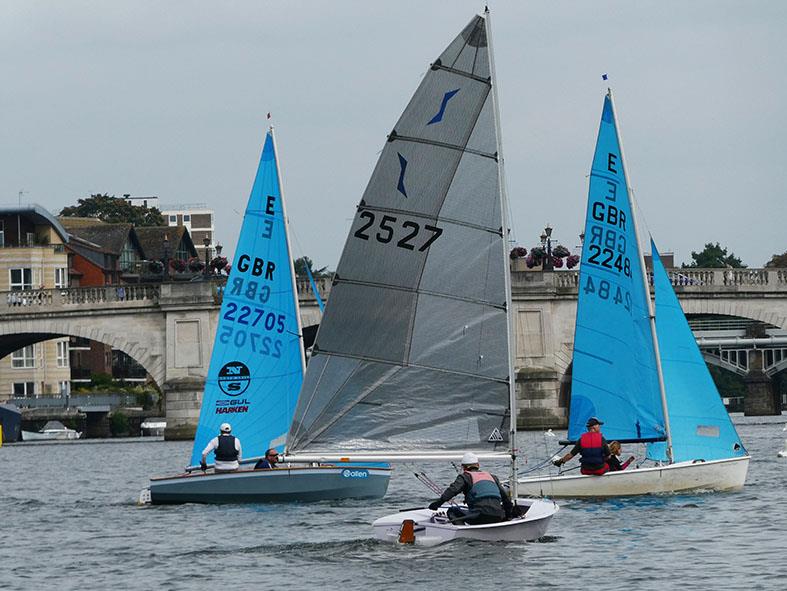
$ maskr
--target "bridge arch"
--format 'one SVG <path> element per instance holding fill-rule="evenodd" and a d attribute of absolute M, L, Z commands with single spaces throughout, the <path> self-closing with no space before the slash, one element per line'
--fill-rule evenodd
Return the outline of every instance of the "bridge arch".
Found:
<path fill-rule="evenodd" d="M 49 318 L 34 318 L 20 319 L 11 323 L 0 323 L 0 358 L 4 357 L 20 347 L 57 338 L 72 336 L 79 337 L 106 344 L 127 354 L 143 367 L 160 387 L 164 384 L 166 377 L 166 361 L 153 352 L 163 350 L 165 335 L 160 331 L 144 331 L 145 340 L 139 340 L 140 333 L 136 330 L 118 331 L 123 326 L 116 322 L 110 324 L 104 321 L 90 322 L 89 318 L 60 318 L 55 319 Z"/>
<path fill-rule="evenodd" d="M 680 298 L 680 304 L 687 316 L 704 314 L 739 317 L 755 320 L 787 330 L 787 315 L 781 315 L 773 311 L 772 301 L 765 299 L 744 299 L 739 301 L 708 299 Z"/>

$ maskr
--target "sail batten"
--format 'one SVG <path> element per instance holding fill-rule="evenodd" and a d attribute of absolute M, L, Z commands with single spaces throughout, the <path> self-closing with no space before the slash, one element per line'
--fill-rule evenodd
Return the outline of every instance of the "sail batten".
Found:
<path fill-rule="evenodd" d="M 494 449 L 501 445 L 499 431 L 508 434 L 509 402 L 507 315 L 505 284 L 506 247 L 503 235 L 496 123 L 485 18 L 476 16 L 433 63 L 387 139 L 356 214 L 337 269 L 337 275 L 319 332 L 290 434 L 288 453 L 381 451 L 403 452 L 409 449 L 438 452 L 455 449 Z"/>

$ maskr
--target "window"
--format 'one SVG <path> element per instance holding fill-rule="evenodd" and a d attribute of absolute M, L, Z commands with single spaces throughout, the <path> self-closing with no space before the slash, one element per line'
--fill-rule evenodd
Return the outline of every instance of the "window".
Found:
<path fill-rule="evenodd" d="M 69 360 L 68 341 L 59 341 L 56 343 L 57 353 L 57 367 L 64 368 L 69 367 Z"/>
<path fill-rule="evenodd" d="M 26 246 L 31 247 L 35 245 L 35 233 L 33 232 L 27 232 L 26 235 Z"/>
<path fill-rule="evenodd" d="M 66 396 L 70 394 L 70 382 L 66 380 L 67 381 L 59 381 L 58 384 L 58 390 L 61 396 Z"/>
<path fill-rule="evenodd" d="M 170 225 L 175 224 L 177 224 L 177 215 L 169 215 L 169 221 Z"/>
<path fill-rule="evenodd" d="M 13 385 L 13 396 L 17 398 L 35 397 L 34 382 L 14 382 Z"/>
<path fill-rule="evenodd" d="M 184 213 L 183 218 L 184 223 L 189 223 L 191 220 L 191 215 L 189 214 L 185 214 Z"/>
<path fill-rule="evenodd" d="M 12 368 L 35 368 L 35 345 L 29 345 L 12 353 Z"/>
<path fill-rule="evenodd" d="M 136 260 L 136 252 L 131 242 L 127 239 L 124 245 L 120 255 L 120 269 L 123 271 L 128 271 L 132 269 Z"/>
<path fill-rule="evenodd" d="M 29 289 L 32 289 L 32 268 L 18 268 L 9 270 L 10 276 L 10 289 L 13 291 L 17 291 Z"/>
<path fill-rule="evenodd" d="M 68 279 L 67 268 L 63 267 L 61 268 L 55 268 L 54 283 L 55 288 L 68 288 Z"/>

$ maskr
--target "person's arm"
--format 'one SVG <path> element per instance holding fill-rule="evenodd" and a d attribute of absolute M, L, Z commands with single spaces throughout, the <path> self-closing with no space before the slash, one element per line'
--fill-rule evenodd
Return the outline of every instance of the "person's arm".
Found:
<path fill-rule="evenodd" d="M 554 465 L 559 466 L 567 462 L 573 458 L 573 457 L 581 452 L 581 447 L 580 443 L 576 443 L 572 450 L 561 458 L 553 462 Z"/>
<path fill-rule="evenodd" d="M 212 438 L 202 452 L 202 462 L 205 463 L 207 458 L 207 455 L 218 447 L 218 438 Z"/>
<path fill-rule="evenodd" d="M 242 457 L 242 447 L 239 439 L 236 437 L 235 439 L 236 449 L 238 452 L 238 456 L 237 460 L 240 464 Z"/>
<path fill-rule="evenodd" d="M 501 496 L 501 500 L 505 513 L 507 519 L 511 519 L 513 515 L 513 504 L 510 498 L 507 490 L 501 485 L 497 476 L 493 476 L 494 479 L 498 487 Z"/>
<path fill-rule="evenodd" d="M 630 456 L 621 466 L 620 470 L 624 470 L 635 460 L 635 456 Z"/>
<path fill-rule="evenodd" d="M 445 502 L 451 499 L 465 490 L 466 482 L 464 474 L 459 474 L 453 483 L 443 492 L 439 498 L 429 504 L 429 508 L 432 510 L 436 510 Z"/>

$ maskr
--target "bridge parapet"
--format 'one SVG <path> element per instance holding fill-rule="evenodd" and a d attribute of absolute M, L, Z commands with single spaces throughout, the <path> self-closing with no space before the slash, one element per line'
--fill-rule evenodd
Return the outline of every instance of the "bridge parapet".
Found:
<path fill-rule="evenodd" d="M 155 305 L 159 303 L 160 293 L 160 284 L 130 284 L 128 285 L 26 290 L 5 292 L 0 293 L 0 308 L 5 304 L 4 314 L 29 314 L 33 312 L 53 312 L 83 309 L 86 304 L 105 307 L 109 304 L 114 304 L 118 307 L 134 307 Z"/>

